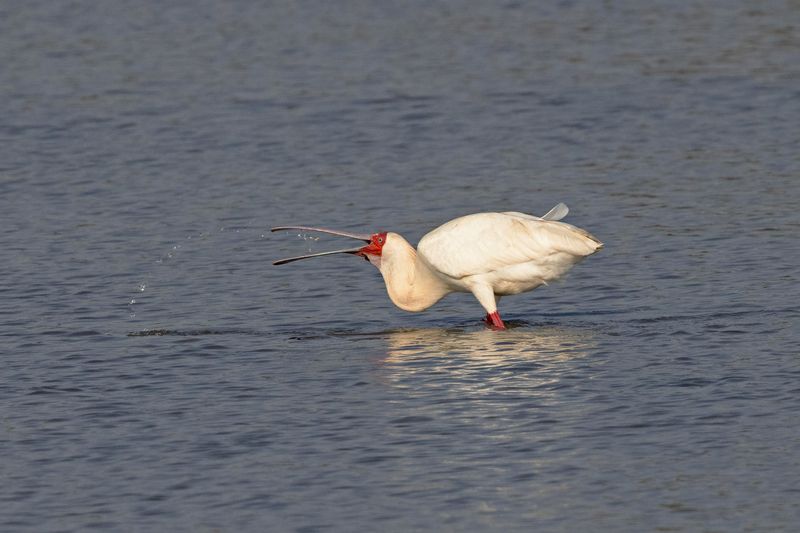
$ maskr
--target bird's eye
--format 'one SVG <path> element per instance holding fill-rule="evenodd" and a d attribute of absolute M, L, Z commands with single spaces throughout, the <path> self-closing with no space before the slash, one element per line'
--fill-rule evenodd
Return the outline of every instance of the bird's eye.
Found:
<path fill-rule="evenodd" d="M 381 244 L 383 244 L 383 238 L 381 237 L 378 238 L 378 243 Z"/>

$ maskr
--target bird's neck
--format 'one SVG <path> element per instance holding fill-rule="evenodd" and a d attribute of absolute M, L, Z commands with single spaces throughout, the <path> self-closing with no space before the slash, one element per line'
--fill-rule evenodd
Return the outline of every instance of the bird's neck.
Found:
<path fill-rule="evenodd" d="M 404 310 L 413 312 L 425 310 L 451 291 L 446 284 L 439 278 L 410 244 L 401 237 L 393 240 L 391 254 L 386 249 L 381 260 L 380 270 L 385 282 L 388 294 L 394 304 Z"/>

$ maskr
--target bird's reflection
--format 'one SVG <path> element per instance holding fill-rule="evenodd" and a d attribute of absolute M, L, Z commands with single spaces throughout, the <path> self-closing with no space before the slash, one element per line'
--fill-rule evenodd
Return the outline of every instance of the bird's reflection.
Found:
<path fill-rule="evenodd" d="M 453 329 L 417 329 L 388 332 L 386 339 L 388 343 L 385 357 L 379 362 L 383 379 L 399 387 L 425 388 L 429 386 L 446 385 L 450 392 L 507 392 L 524 390 L 529 391 L 548 389 L 575 366 L 574 362 L 588 356 L 595 344 L 593 331 L 584 329 L 548 326 L 525 326 L 502 331 L 496 331 L 484 328 L 471 330 Z"/>
<path fill-rule="evenodd" d="M 386 361 L 390 363 L 400 363 L 411 358 L 428 357 L 459 356 L 479 360 L 487 364 L 505 364 L 509 359 L 539 361 L 565 360 L 584 357 L 593 345 L 593 331 L 549 326 L 541 327 L 514 327 L 506 331 L 498 331 L 486 328 L 471 330 L 431 328 L 392 331 L 388 333 L 388 348 Z"/>

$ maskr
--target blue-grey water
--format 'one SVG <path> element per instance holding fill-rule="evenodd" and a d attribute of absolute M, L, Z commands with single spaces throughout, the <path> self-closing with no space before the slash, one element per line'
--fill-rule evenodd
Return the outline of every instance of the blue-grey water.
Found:
<path fill-rule="evenodd" d="M 104 531 L 798 531 L 800 520 L 800 7 L 793 1 L 470 2 L 10 1 L 0 6 L 0 531 Z M 501 301 L 508 332 L 485 329 L 482 310 L 470 295 L 453 295 L 422 314 L 409 314 L 392 307 L 377 270 L 346 255 L 273 268 L 271 260 L 343 244 L 334 237 L 269 233 L 270 226 L 303 222 L 359 231 L 393 230 L 413 241 L 458 214 L 511 209 L 540 215 L 561 200 L 572 208 L 567 221 L 591 231 L 607 244 L 560 283 Z"/>

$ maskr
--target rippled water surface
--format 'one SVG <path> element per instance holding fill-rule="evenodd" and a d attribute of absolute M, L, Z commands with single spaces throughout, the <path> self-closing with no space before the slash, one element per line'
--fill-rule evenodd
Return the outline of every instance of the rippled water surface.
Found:
<path fill-rule="evenodd" d="M 800 10 L 794 2 L 273 2 L 30 2 L 0 5 L 0 406 L 0 528 L 4 531 L 796 531 L 800 522 L 800 323 L 797 265 L 800 261 Z M 376 269 L 347 255 L 273 268 L 271 260 L 342 244 L 335 237 L 268 233 L 276 224 L 317 224 L 355 231 L 394 230 L 415 241 L 430 229 L 460 214 L 501 209 L 542 214 L 560 200 L 571 206 L 569 221 L 598 235 L 607 245 L 557 284 L 501 302 L 509 331 L 488 331 L 480 321 L 483 311 L 470 295 L 453 295 L 421 315 L 393 308 Z"/>

